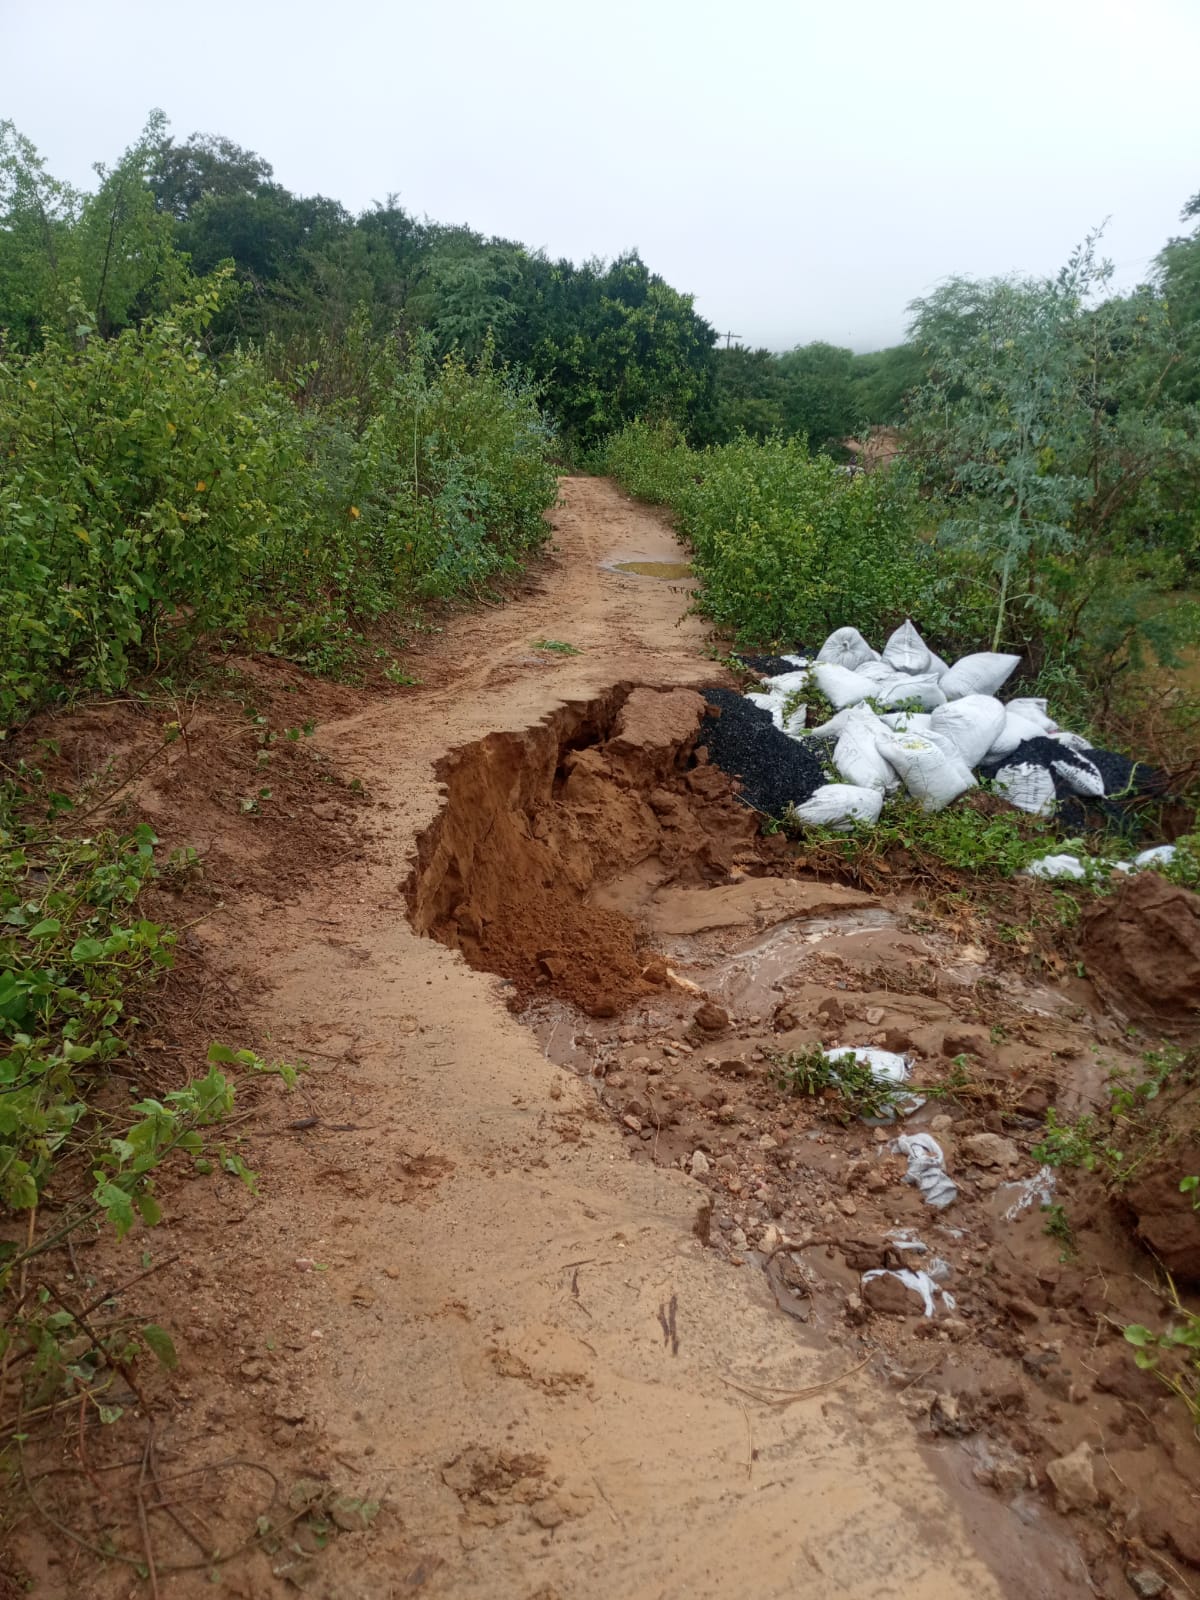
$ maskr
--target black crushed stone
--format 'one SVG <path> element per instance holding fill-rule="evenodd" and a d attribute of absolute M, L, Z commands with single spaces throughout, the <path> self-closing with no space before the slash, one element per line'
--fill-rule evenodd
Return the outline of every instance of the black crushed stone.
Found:
<path fill-rule="evenodd" d="M 1092 748 L 1077 752 L 1053 739 L 1043 736 L 1023 741 L 1010 755 L 982 764 L 978 771 L 989 780 L 1006 766 L 1028 763 L 1050 769 L 1052 762 L 1066 762 L 1077 766 L 1087 761 L 1097 768 L 1104 782 L 1105 795 L 1103 799 L 1079 796 L 1057 773 L 1053 774 L 1056 794 L 1058 821 L 1071 831 L 1084 832 L 1107 826 L 1123 832 L 1130 831 L 1132 819 L 1129 809 L 1137 799 L 1165 794 L 1169 779 L 1159 770 L 1115 752 Z"/>
<path fill-rule="evenodd" d="M 776 729 L 768 712 L 754 705 L 740 693 L 721 687 L 705 687 L 699 692 L 719 714 L 704 717 L 697 745 L 706 746 L 710 762 L 731 776 L 741 779 L 743 799 L 755 808 L 772 816 L 781 816 L 790 804 L 800 804 L 828 781 L 818 754 Z"/>
<path fill-rule="evenodd" d="M 741 653 L 735 651 L 735 659 L 743 663 L 753 671 L 758 673 L 764 678 L 777 676 L 799 670 L 794 663 L 777 656 Z M 797 651 L 796 654 L 803 655 L 804 651 Z"/>

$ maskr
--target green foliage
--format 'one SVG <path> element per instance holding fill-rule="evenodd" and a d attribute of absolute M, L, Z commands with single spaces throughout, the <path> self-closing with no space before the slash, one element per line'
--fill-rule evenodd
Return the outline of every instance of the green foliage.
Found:
<path fill-rule="evenodd" d="M 875 856 L 885 856 L 893 850 L 905 851 L 919 859 L 932 859 L 960 871 L 993 878 L 1010 879 L 1047 851 L 1045 833 L 1023 815 L 1010 809 L 990 813 L 966 803 L 928 812 L 917 801 L 901 796 L 892 801 L 875 824 L 849 833 L 827 829 L 804 828 L 806 838 L 822 840 L 851 860 L 868 850 Z"/>
<path fill-rule="evenodd" d="M 886 1120 L 894 1116 L 897 1104 L 908 1096 L 910 1091 L 876 1075 L 868 1064 L 859 1060 L 851 1053 L 827 1055 L 818 1044 L 806 1050 L 775 1057 L 772 1073 L 778 1086 L 791 1096 L 822 1099 L 834 1119 L 846 1123 L 857 1117 Z"/>
<path fill-rule="evenodd" d="M 535 650 L 569 656 L 581 654 L 581 649 L 566 641 L 544 639 L 534 640 L 532 646 Z"/>
<path fill-rule="evenodd" d="M 1137 1367 L 1153 1373 L 1181 1400 L 1189 1412 L 1193 1427 L 1200 1427 L 1200 1316 L 1183 1304 L 1172 1279 L 1166 1274 L 1166 1291 L 1173 1317 L 1159 1332 L 1140 1324 L 1129 1324 L 1124 1329 L 1124 1338 L 1134 1348 Z"/>
<path fill-rule="evenodd" d="M 696 569 L 703 582 L 698 609 L 747 645 L 819 643 L 829 631 L 851 620 L 866 633 L 885 635 L 909 613 L 935 638 L 960 625 L 970 596 L 954 583 L 955 571 L 920 534 L 920 508 L 910 483 L 901 472 L 849 475 L 824 456 L 811 457 L 802 442 L 772 438 L 760 443 L 744 437 L 731 444 L 693 452 L 667 429 L 635 424 L 609 442 L 606 466 L 634 495 L 670 505 L 693 549 Z"/>
<path fill-rule="evenodd" d="M 992 648 L 1005 644 L 1029 652 L 1035 663 L 1074 663 L 1091 686 L 1109 682 L 1116 668 L 1140 666 L 1147 653 L 1172 664 L 1180 647 L 1200 637 L 1200 611 L 1193 605 L 1162 606 L 1159 594 L 1179 583 L 1198 549 L 1194 499 L 1200 476 L 1200 416 L 1171 397 L 1163 382 L 1180 357 L 1165 305 L 1148 288 L 1122 298 L 1109 295 L 1112 265 L 1097 259 L 1092 236 L 1054 280 L 953 280 L 913 306 L 913 334 L 929 361 L 930 378 L 912 405 L 909 451 L 950 508 L 938 531 L 939 543 L 965 551 L 992 589 Z"/>
<path fill-rule="evenodd" d="M 105 341 L 84 321 L 69 339 L 49 332 L 41 349 L 0 361 L 0 436 L 8 445 L 0 471 L 0 720 L 10 721 L 66 684 L 110 689 L 213 636 L 237 636 L 326 670 L 344 669 L 358 626 L 398 607 L 473 591 L 517 565 L 548 536 L 542 512 L 557 497 L 550 438 L 532 393 L 488 362 L 471 368 L 454 356 L 435 366 L 420 350 L 404 358 L 389 344 L 367 348 L 368 391 L 360 416 L 348 403 L 299 411 L 253 349 L 236 350 L 218 362 L 205 350 L 204 333 L 231 291 L 224 269 L 167 312 Z"/>
<path fill-rule="evenodd" d="M 48 836 L 22 840 L 14 830 L 0 831 L 0 1129 L 0 1202 L 12 1209 L 35 1206 L 61 1150 L 70 1145 L 87 1113 L 85 1082 L 122 1052 L 126 992 L 158 968 L 170 965 L 173 936 L 156 923 L 136 916 L 130 909 L 153 870 L 153 836 L 143 826 L 125 840 L 106 835 L 76 842 Z"/>
<path fill-rule="evenodd" d="M 1032 1147 L 1031 1154 L 1035 1161 L 1051 1167 L 1080 1167 L 1090 1172 L 1106 1164 L 1111 1165 L 1121 1162 L 1121 1152 L 1103 1144 L 1096 1118 L 1088 1113 L 1073 1123 L 1060 1120 L 1055 1109 L 1048 1109 L 1041 1139 Z"/>

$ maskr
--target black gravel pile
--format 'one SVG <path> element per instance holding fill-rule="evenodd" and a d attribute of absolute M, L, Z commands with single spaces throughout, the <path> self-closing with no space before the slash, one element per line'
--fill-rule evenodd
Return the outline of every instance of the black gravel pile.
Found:
<path fill-rule="evenodd" d="M 772 816 L 781 816 L 789 804 L 800 804 L 828 781 L 817 754 L 775 728 L 769 713 L 756 706 L 735 691 L 717 687 L 701 689 L 706 701 L 720 714 L 705 716 L 697 744 L 706 746 L 711 763 L 742 782 L 742 797 L 757 809 Z"/>
<path fill-rule="evenodd" d="M 1010 755 L 982 764 L 979 770 L 983 777 L 991 779 L 1004 767 L 1027 763 L 1051 770 L 1054 762 L 1066 762 L 1077 766 L 1089 761 L 1100 773 L 1106 790 L 1104 799 L 1079 796 L 1059 774 L 1053 773 L 1059 822 L 1074 831 L 1087 831 L 1106 824 L 1126 832 L 1131 824 L 1130 808 L 1137 799 L 1166 793 L 1168 782 L 1166 775 L 1159 770 L 1114 752 L 1091 748 L 1078 753 L 1047 736 L 1023 741 Z"/>
<path fill-rule="evenodd" d="M 758 673 L 764 678 L 776 676 L 799 670 L 794 663 L 777 656 L 737 653 L 735 659 L 742 662 L 753 671 Z M 802 655 L 802 651 L 795 652 Z"/>

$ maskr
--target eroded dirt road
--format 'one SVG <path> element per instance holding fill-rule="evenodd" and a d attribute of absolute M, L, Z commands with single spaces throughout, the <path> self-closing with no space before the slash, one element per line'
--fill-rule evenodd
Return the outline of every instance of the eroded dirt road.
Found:
<path fill-rule="evenodd" d="M 511 1600 L 660 1600 L 789 1596 L 982 1600 L 1091 1593 L 1074 1544 L 1046 1530 L 1026 1542 L 1019 1519 L 921 1440 L 875 1370 L 782 1314 L 761 1271 L 737 1266 L 702 1242 L 710 1196 L 685 1171 L 630 1160 L 620 1132 L 588 1084 L 548 1059 L 535 1032 L 507 1010 L 505 986 L 409 926 L 404 889 L 418 839 L 443 804 L 436 766 L 452 750 L 497 732 L 525 730 L 566 702 L 591 700 L 620 682 L 686 686 L 713 680 L 699 623 L 686 617 L 687 586 L 613 570 L 620 561 L 678 562 L 681 553 L 663 522 L 602 481 L 568 478 L 555 522 L 558 549 L 533 592 L 502 608 L 456 620 L 424 666 L 425 688 L 317 730 L 320 746 L 370 794 L 366 857 L 324 868 L 293 904 L 250 892 L 196 929 L 208 959 L 239 990 L 272 1054 L 313 1064 L 295 1096 L 271 1092 L 242 1131 L 262 1192 L 252 1204 L 235 1184 L 212 1185 L 160 1243 L 182 1253 L 163 1310 L 180 1334 L 185 1399 L 162 1438 L 181 1458 L 265 1462 L 284 1487 L 312 1477 L 383 1505 L 369 1532 L 335 1537 L 309 1560 L 259 1550 L 221 1569 L 216 1591 L 204 1571 L 159 1580 L 163 1593 L 385 1600 L 414 1594 Z M 532 650 L 545 639 L 570 642 L 579 655 Z M 74 1591 L 50 1570 L 45 1593 Z"/>

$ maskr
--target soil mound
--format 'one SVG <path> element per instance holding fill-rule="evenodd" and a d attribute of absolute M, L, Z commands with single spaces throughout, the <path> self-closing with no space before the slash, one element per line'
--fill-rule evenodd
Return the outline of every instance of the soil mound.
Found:
<path fill-rule="evenodd" d="M 1134 1216 L 1137 1236 L 1155 1254 L 1180 1285 L 1200 1285 L 1200 1215 L 1195 1208 L 1196 1194 L 1180 1189 L 1181 1180 L 1200 1171 L 1200 1056 L 1194 1053 L 1185 1063 L 1182 1075 L 1189 1080 L 1179 1091 L 1163 1098 L 1126 1155 L 1136 1175 L 1121 1196 L 1123 1204 Z"/>
<path fill-rule="evenodd" d="M 1157 873 L 1147 871 L 1129 877 L 1113 895 L 1098 902 L 1086 915 L 1083 938 L 1083 955 L 1089 975 L 1103 988 L 1113 991 L 1128 1010 L 1163 1021 L 1195 1021 L 1200 1015 L 1200 896 L 1169 883 Z"/>
<path fill-rule="evenodd" d="M 492 735 L 457 752 L 441 766 L 447 801 L 437 821 L 418 841 L 418 862 L 406 889 L 413 926 L 462 952 L 471 965 L 509 978 L 522 1002 L 537 993 L 568 999 L 593 1016 L 609 1016 L 654 987 L 641 926 L 622 911 L 589 903 L 590 891 L 639 865 L 657 882 L 696 885 L 725 879 L 737 854 L 756 851 L 756 818 L 733 797 L 733 785 L 718 769 L 691 761 L 706 704 L 702 696 L 690 690 L 619 686 L 594 701 L 564 707 L 534 729 Z"/>

